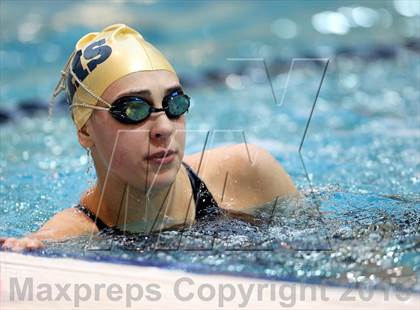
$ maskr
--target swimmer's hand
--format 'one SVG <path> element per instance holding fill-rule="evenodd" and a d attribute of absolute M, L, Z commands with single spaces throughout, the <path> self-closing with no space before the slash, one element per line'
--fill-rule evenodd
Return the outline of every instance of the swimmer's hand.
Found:
<path fill-rule="evenodd" d="M 18 238 L 0 237 L 0 245 L 2 250 L 17 252 L 36 250 L 44 247 L 45 246 L 43 242 L 37 239 L 32 238 L 28 237 Z"/>

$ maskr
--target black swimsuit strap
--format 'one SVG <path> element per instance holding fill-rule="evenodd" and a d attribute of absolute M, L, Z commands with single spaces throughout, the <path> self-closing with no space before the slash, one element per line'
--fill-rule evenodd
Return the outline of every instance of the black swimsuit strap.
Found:
<path fill-rule="evenodd" d="M 80 203 L 73 207 L 81 211 L 91 219 L 96 225 L 99 230 L 102 230 L 109 227 L 109 226 L 104 223 L 100 218 L 95 215 L 89 210 Z"/>
<path fill-rule="evenodd" d="M 200 178 L 192 169 L 189 165 L 184 162 L 181 162 L 187 170 L 192 187 L 195 201 L 196 208 L 195 217 L 197 219 L 201 218 L 209 214 L 218 214 L 223 210 L 218 207 L 217 203 L 205 184 Z"/>

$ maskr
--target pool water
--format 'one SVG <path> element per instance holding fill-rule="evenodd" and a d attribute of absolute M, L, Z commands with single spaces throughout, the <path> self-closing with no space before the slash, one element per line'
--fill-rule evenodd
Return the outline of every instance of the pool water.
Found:
<path fill-rule="evenodd" d="M 372 45 L 358 45 L 358 56 L 329 51 L 324 55 L 314 47 L 311 55 L 327 56 L 330 60 L 300 154 L 299 150 L 326 62 L 304 61 L 289 75 L 287 70 L 270 75 L 274 94 L 262 62 L 242 63 L 242 74 L 230 72 L 216 54 L 209 65 L 227 76 L 221 83 L 198 83 L 209 72 L 199 66 L 191 69 L 184 62 L 179 65 L 194 82 L 186 91 L 192 98 L 192 106 L 187 118 L 187 154 L 201 150 L 208 131 L 211 141 L 207 147 L 246 142 L 257 144 L 269 150 L 281 163 L 294 181 L 303 197 L 298 201 L 285 199 L 269 202 L 255 214 L 255 220 L 251 222 L 228 216 L 197 223 L 188 231 L 166 231 L 160 235 L 110 236 L 105 233 L 51 244 L 35 254 L 159 266 L 208 273 L 224 273 L 307 282 L 403 289 L 420 292 L 420 226 L 419 83 L 420 62 L 418 50 L 407 47 L 391 35 L 392 53 L 386 57 L 365 57 L 362 52 L 371 49 Z M 16 68 L 2 63 L 2 80 L 8 81 L 2 89 L 1 106 L 13 111 L 13 120 L 1 124 L 0 192 L 2 200 L 0 211 L 0 235 L 20 236 L 38 228 L 56 212 L 77 203 L 81 193 L 94 181 L 88 157 L 79 145 L 68 113 L 57 107 L 51 120 L 43 113 L 29 115 L 13 107 L 19 100 L 36 97 L 46 100 L 55 80 L 34 65 L 28 70 L 40 73 L 39 84 Z M 26 55 L 21 42 L 9 43 L 1 51 L 8 57 L 13 53 Z M 56 34 L 47 32 L 38 45 L 47 44 Z M 228 57 L 235 56 L 235 49 L 217 51 Z M 76 28 L 69 37 L 78 37 L 80 29 Z M 335 52 L 345 43 L 337 41 L 334 47 Z M 291 16 L 299 16 L 290 4 Z M 301 47 L 290 44 L 293 52 Z M 317 6 L 306 10 L 321 11 Z M 174 51 L 179 52 L 183 48 L 177 45 Z M 268 61 L 270 71 L 274 62 Z M 194 39 L 202 42 L 202 35 Z M 220 39 L 225 40 L 220 29 Z M 209 118 L 209 106 L 213 114 Z M 306 174 L 301 159 L 305 162 Z"/>

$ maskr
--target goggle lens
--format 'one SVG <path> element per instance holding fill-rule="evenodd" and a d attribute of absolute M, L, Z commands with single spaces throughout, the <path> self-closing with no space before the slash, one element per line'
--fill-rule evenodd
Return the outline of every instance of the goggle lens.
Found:
<path fill-rule="evenodd" d="M 168 101 L 168 104 L 166 108 L 167 113 L 169 117 L 175 118 L 179 117 L 183 114 L 188 111 L 190 105 L 190 101 L 188 96 L 184 95 L 177 95 L 170 98 Z"/>
<path fill-rule="evenodd" d="M 150 107 L 146 102 L 136 101 L 128 101 L 126 104 L 125 114 L 127 118 L 133 121 L 137 121 L 138 122 L 143 120 L 147 118 L 150 114 Z"/>

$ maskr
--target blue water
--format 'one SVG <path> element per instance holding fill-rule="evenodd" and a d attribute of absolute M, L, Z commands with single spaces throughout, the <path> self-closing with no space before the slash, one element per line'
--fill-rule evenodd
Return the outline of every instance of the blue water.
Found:
<path fill-rule="evenodd" d="M 393 1 L 345 1 L 345 7 L 367 6 L 380 15 L 372 27 L 353 27 L 345 34 L 323 34 L 315 30 L 311 22 L 312 15 L 325 11 L 346 12 L 341 3 L 332 1 L 276 2 L 259 3 L 250 1 L 240 7 L 233 2 L 203 3 L 184 2 L 179 6 L 166 1 L 147 4 L 111 4 L 106 8 L 94 2 L 79 3 L 63 2 L 55 4 L 41 2 L 27 10 L 29 3 L 1 2 L 2 39 L 0 107 L 13 119 L 0 125 L 0 186 L 1 200 L 0 235 L 19 236 L 38 228 L 55 213 L 76 203 L 82 193 L 94 180 L 92 173 L 87 173 L 90 162 L 78 143 L 69 115 L 58 106 L 51 120 L 43 113 L 28 117 L 18 104 L 23 100 L 47 101 L 58 77 L 58 73 L 74 43 L 83 33 L 99 29 L 104 21 L 115 22 L 117 17 L 136 28 L 168 55 L 181 76 L 189 80 L 188 93 L 193 99 L 187 122 L 187 154 L 201 150 L 207 130 L 211 130 L 210 147 L 246 141 L 265 147 L 279 160 L 294 180 L 304 198 L 298 205 L 281 199 L 272 213 L 272 202 L 260 210 L 253 223 L 231 218 L 222 218 L 210 223 L 199 223 L 181 239 L 178 231 L 166 232 L 159 241 L 172 251 L 156 250 L 156 236 L 109 239 L 104 235 L 51 244 L 37 254 L 107 260 L 146 265 L 151 264 L 200 272 L 236 274 L 342 285 L 366 285 L 420 291 L 418 280 L 420 273 L 420 204 L 419 105 L 420 63 L 418 49 L 407 48 L 407 42 L 419 40 L 418 16 L 407 17 L 397 10 Z M 308 174 L 304 171 L 298 151 L 324 69 L 323 63 L 303 62 L 288 76 L 288 70 L 276 71 L 273 65 L 281 59 L 289 64 L 291 57 L 329 57 L 329 64 L 301 152 Z M 276 37 L 276 20 L 286 18 L 297 26 L 295 37 L 288 39 Z M 265 57 L 274 89 L 273 93 L 262 62 L 242 63 L 226 60 L 230 57 Z M 207 83 L 210 69 L 227 77 L 216 83 Z M 95 17 L 75 20 L 69 17 L 82 11 Z M 35 28 L 24 28 L 25 22 Z M 207 114 L 211 106 L 212 118 Z"/>

